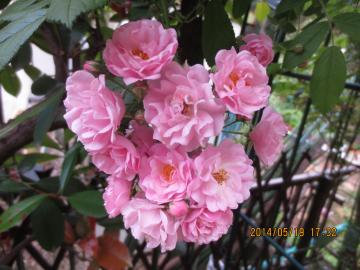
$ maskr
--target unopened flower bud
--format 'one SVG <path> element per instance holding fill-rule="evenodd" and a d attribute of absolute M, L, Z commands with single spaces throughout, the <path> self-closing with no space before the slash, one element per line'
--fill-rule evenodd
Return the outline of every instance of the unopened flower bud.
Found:
<path fill-rule="evenodd" d="M 178 201 L 170 204 L 168 212 L 173 216 L 179 218 L 183 217 L 184 216 L 188 213 L 188 206 L 186 202 L 182 201 Z"/>
<path fill-rule="evenodd" d="M 83 66 L 83 69 L 89 72 L 94 73 L 95 73 L 99 72 L 98 65 L 98 63 L 94 61 L 86 61 Z"/>

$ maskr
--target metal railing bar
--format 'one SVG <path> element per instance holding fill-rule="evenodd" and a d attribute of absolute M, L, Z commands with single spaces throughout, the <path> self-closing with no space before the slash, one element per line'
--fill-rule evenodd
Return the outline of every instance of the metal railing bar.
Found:
<path fill-rule="evenodd" d="M 302 80 L 310 81 L 311 79 L 311 75 L 300 74 L 288 71 L 280 74 L 281 75 L 287 76 L 295 78 Z M 357 91 L 360 91 L 360 84 L 358 83 L 345 82 L 344 88 L 345 86 L 345 88 Z"/>

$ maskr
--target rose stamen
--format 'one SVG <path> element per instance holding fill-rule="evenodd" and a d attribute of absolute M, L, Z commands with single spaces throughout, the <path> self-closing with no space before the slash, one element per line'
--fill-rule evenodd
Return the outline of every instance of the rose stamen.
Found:
<path fill-rule="evenodd" d="M 229 175 L 227 171 L 223 169 L 218 169 L 220 170 L 214 171 L 213 170 L 212 175 L 216 181 L 220 184 L 223 184 L 229 177 Z"/>
<path fill-rule="evenodd" d="M 233 72 L 230 73 L 229 78 L 232 82 L 234 87 L 235 87 L 237 83 L 240 78 L 239 78 L 238 74 L 233 71 Z"/>
<path fill-rule="evenodd" d="M 184 115 L 185 115 L 189 116 L 191 113 L 191 109 L 190 105 L 189 105 L 185 103 L 183 105 L 183 110 L 180 112 Z"/>
<path fill-rule="evenodd" d="M 148 54 L 141 50 L 137 48 L 135 49 L 134 49 L 130 52 L 135 56 L 137 56 L 144 60 L 148 60 L 149 58 Z"/>
<path fill-rule="evenodd" d="M 167 182 L 171 181 L 172 176 L 175 170 L 175 167 L 169 164 L 168 164 L 164 165 L 164 166 L 162 170 L 162 175 Z"/>

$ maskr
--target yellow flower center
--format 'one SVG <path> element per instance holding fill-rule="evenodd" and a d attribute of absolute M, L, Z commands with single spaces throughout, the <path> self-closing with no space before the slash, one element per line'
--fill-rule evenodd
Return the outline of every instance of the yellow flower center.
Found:
<path fill-rule="evenodd" d="M 239 79 L 240 79 L 238 75 L 237 75 L 234 71 L 230 73 L 229 78 L 232 82 L 234 87 L 235 86 L 236 86 L 237 83 Z"/>
<path fill-rule="evenodd" d="M 175 167 L 169 164 L 168 164 L 164 165 L 164 166 L 162 170 L 162 175 L 167 182 L 171 181 L 171 177 L 175 170 Z"/>
<path fill-rule="evenodd" d="M 144 60 L 148 60 L 149 58 L 148 54 L 141 50 L 137 48 L 135 49 L 134 49 L 131 51 L 134 56 L 137 56 Z"/>
<path fill-rule="evenodd" d="M 218 169 L 220 170 L 214 171 L 213 170 L 212 175 L 216 181 L 220 184 L 223 184 L 229 177 L 229 175 L 227 171 L 223 169 Z"/>

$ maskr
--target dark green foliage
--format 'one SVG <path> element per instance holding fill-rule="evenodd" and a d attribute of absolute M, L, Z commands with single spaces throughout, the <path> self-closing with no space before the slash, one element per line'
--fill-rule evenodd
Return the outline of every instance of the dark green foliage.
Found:
<path fill-rule="evenodd" d="M 47 250 L 52 250 L 57 247 L 63 242 L 64 236 L 64 219 L 63 215 L 61 211 L 55 202 L 50 199 L 45 199 L 39 206 L 31 215 L 31 225 L 35 239 L 39 242 L 42 247 Z"/>
<path fill-rule="evenodd" d="M 334 46 L 335 47 L 330 47 L 325 50 L 315 64 L 310 86 L 310 93 L 312 100 L 314 104 L 320 112 L 324 113 L 329 112 L 338 101 L 341 93 L 343 90 L 346 77 L 346 69 L 344 56 L 339 48 Z"/>
<path fill-rule="evenodd" d="M 232 25 L 230 19 L 225 11 L 221 0 L 211 0 L 206 7 L 205 12 L 202 31 L 202 43 L 203 53 L 208 64 L 211 66 L 215 64 L 215 56 L 218 51 L 222 49 L 229 49 L 235 45 L 235 37 Z"/>
<path fill-rule="evenodd" d="M 98 217 L 104 217 L 106 214 L 105 209 L 103 203 L 102 194 L 98 191 L 92 190 L 90 191 L 85 191 L 71 195 L 68 199 L 72 207 L 78 211 L 80 213 L 87 216 Z"/>

